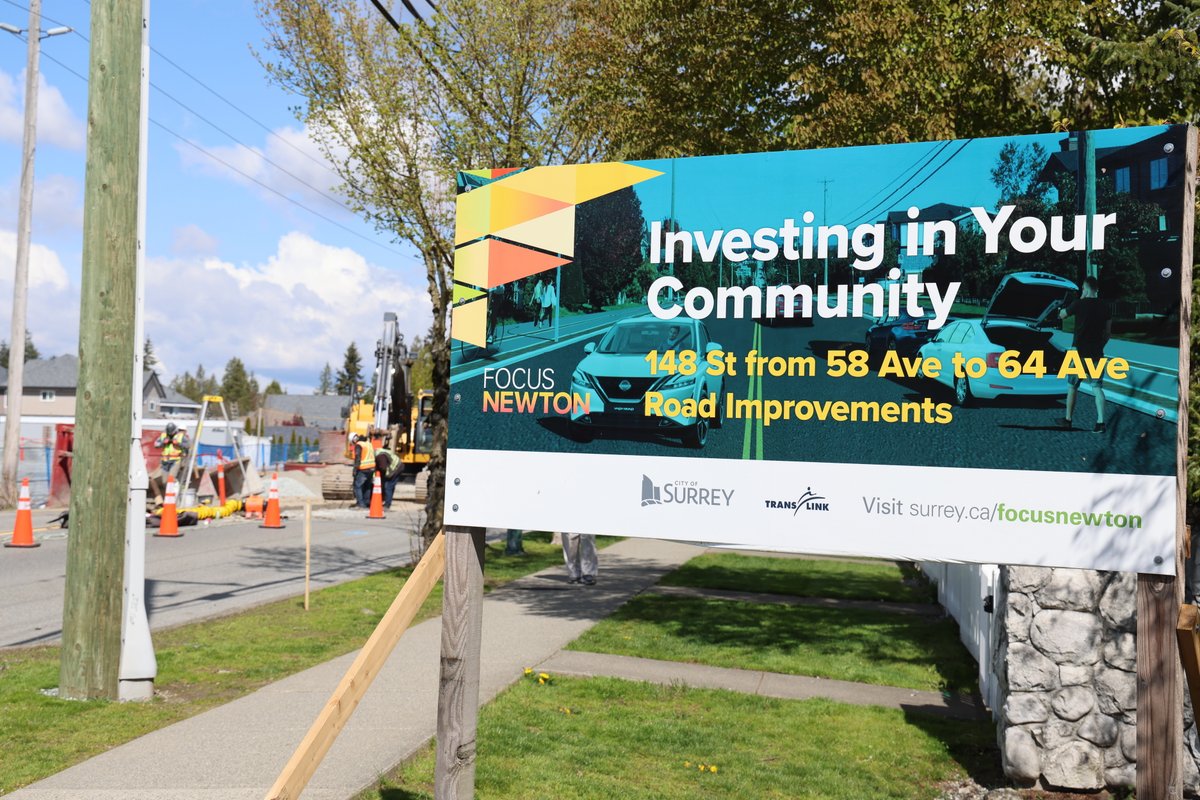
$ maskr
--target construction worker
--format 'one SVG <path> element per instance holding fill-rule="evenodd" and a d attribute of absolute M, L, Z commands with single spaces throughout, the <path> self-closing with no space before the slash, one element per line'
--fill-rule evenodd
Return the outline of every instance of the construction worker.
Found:
<path fill-rule="evenodd" d="M 161 451 L 160 467 L 164 478 L 169 475 L 177 476 L 178 463 L 190 450 L 190 440 L 186 432 L 178 428 L 175 423 L 170 422 L 166 425 L 165 432 L 156 439 L 155 444 Z"/>
<path fill-rule="evenodd" d="M 390 509 L 395 489 L 403 471 L 403 462 L 397 454 L 386 448 L 378 448 L 375 452 L 375 468 L 381 476 L 383 505 L 385 509 Z"/>
<path fill-rule="evenodd" d="M 355 456 L 354 491 L 357 504 L 361 508 L 369 508 L 375 468 L 375 451 L 369 437 L 361 434 L 355 434 L 353 439 Z"/>

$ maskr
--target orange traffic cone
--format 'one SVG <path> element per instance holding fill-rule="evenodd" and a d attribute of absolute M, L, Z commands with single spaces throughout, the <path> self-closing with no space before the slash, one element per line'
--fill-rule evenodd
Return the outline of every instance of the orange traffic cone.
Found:
<path fill-rule="evenodd" d="M 34 541 L 33 536 L 30 491 L 28 478 L 22 479 L 18 502 L 16 519 L 12 539 L 4 545 L 5 547 L 20 548 L 30 548 L 39 547 L 40 543 Z"/>
<path fill-rule="evenodd" d="M 264 523 L 258 527 L 262 528 L 277 529 L 286 527 L 282 524 L 279 504 L 278 483 L 277 473 L 273 473 L 268 495 Z"/>
<path fill-rule="evenodd" d="M 178 529 L 178 524 L 176 504 L 176 482 L 174 477 L 168 475 L 163 505 L 158 532 L 154 534 L 155 537 L 174 538 L 183 536 Z"/>
<path fill-rule="evenodd" d="M 374 474 L 372 494 L 369 511 L 367 519 L 386 519 L 383 511 L 382 490 L 382 486 L 380 473 L 377 470 Z"/>

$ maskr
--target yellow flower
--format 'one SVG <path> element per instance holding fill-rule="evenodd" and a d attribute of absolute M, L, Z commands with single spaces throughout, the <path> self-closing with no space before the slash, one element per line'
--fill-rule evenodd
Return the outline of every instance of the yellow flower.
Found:
<path fill-rule="evenodd" d="M 712 765 L 711 767 L 710 765 L 710 770 L 713 774 L 714 773 L 718 772 L 718 769 L 716 765 Z"/>
<path fill-rule="evenodd" d="M 532 668 L 526 667 L 524 669 L 524 676 L 528 676 L 532 675 L 533 671 Z"/>
<path fill-rule="evenodd" d="M 542 672 L 543 673 L 539 673 L 539 679 L 544 680 L 548 680 L 550 677 L 548 673 Z"/>
<path fill-rule="evenodd" d="M 690 768 L 692 765 L 690 761 L 685 760 L 683 763 L 686 768 Z"/>

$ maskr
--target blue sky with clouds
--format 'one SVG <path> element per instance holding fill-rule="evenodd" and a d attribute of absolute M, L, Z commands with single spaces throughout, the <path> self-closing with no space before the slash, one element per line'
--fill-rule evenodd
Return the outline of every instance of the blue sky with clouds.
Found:
<path fill-rule="evenodd" d="M 1067 133 L 843 148 L 635 162 L 666 174 L 635 186 L 648 219 L 664 219 L 672 215 L 671 193 L 674 186 L 674 216 L 688 230 L 778 227 L 786 217 L 800 222 L 803 212 L 813 211 L 815 224 L 842 224 L 852 228 L 858 224 L 879 222 L 890 212 L 943 203 L 996 210 L 999 193 L 989 177 L 1003 146 L 1011 141 L 1023 145 L 1038 144 L 1050 153 L 1058 150 Z M 1163 126 L 1100 131 L 1096 136 L 1097 148 L 1125 145 L 1159 134 Z"/>
<path fill-rule="evenodd" d="M 265 34 L 252 3 L 241 0 L 154 0 L 151 9 L 151 71 L 147 239 L 147 332 L 168 376 L 203 365 L 219 371 L 230 357 L 239 356 L 264 384 L 274 377 L 292 391 L 310 391 L 326 361 L 338 368 L 348 342 L 356 341 L 369 369 L 384 311 L 396 311 L 406 335 L 423 334 L 430 324 L 424 270 L 413 250 L 375 231 L 343 207 L 334 189 L 337 179 L 290 110 L 300 100 L 269 83 L 250 49 L 260 47 Z M 45 356 L 77 351 L 87 86 L 90 5 L 84 0 L 43 0 L 43 30 L 63 23 L 78 32 L 43 40 L 28 328 Z M 9 338 L 26 56 L 25 42 L 0 32 L 0 338 Z M 0 22 L 28 27 L 28 2 L 0 0 Z"/>

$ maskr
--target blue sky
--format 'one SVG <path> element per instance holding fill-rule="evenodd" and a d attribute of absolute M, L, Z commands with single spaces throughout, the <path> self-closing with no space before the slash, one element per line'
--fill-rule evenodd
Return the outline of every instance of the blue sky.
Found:
<path fill-rule="evenodd" d="M 356 340 L 369 373 L 384 311 L 396 311 L 406 335 L 423 334 L 430 324 L 424 268 L 411 249 L 376 232 L 342 206 L 334 189 L 338 181 L 290 110 L 300 100 L 269 83 L 249 48 L 260 48 L 265 33 L 251 3 L 244 0 L 155 0 L 151 10 L 151 68 L 149 153 L 147 248 L 147 332 L 168 376 L 203 365 L 219 372 L 230 357 L 239 356 L 264 384 L 274 377 L 292 391 L 310 391 L 326 361 L 339 368 L 347 343 Z M 87 76 L 90 5 L 84 0 L 43 0 L 43 30 L 63 23 L 78 32 L 43 40 L 28 328 L 44 356 L 77 351 L 87 86 L 76 74 Z M 17 37 L 0 32 L 0 338 L 7 339 L 10 328 L 26 47 Z M 28 27 L 28 2 L 0 0 L 0 22 Z M 221 164 L 204 153 L 219 157 L 271 190 Z M 269 190 L 281 193 L 327 219 L 285 200 Z"/>
<path fill-rule="evenodd" d="M 814 224 L 842 224 L 850 226 L 882 220 L 888 212 L 943 203 L 996 210 L 998 191 L 989 178 L 1002 146 L 1011 141 L 1040 144 L 1047 152 L 1056 152 L 1066 133 L 1031 136 L 987 138 L 968 141 L 921 143 L 636 162 L 667 174 L 636 186 L 647 220 L 663 219 L 671 214 L 671 169 L 674 165 L 675 217 L 686 230 L 741 229 L 752 231 L 761 227 L 778 227 L 786 217 L 799 223 L 805 210 L 815 213 Z M 1160 133 L 1164 127 L 1098 131 L 1097 148 L 1133 143 Z"/>

